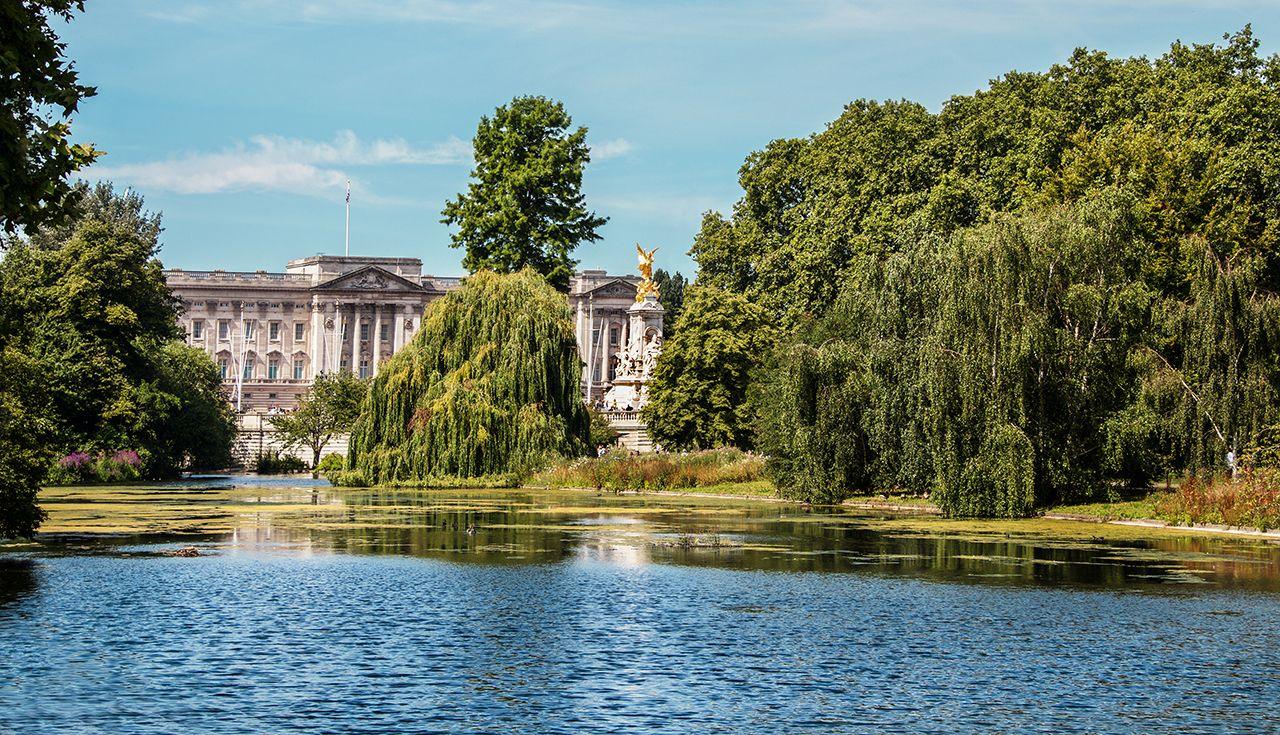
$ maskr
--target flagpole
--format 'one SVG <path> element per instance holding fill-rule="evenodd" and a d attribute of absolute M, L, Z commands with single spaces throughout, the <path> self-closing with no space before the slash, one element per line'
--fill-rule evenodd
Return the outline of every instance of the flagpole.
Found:
<path fill-rule="evenodd" d="M 347 180 L 346 185 L 346 213 L 345 236 L 345 243 L 344 254 L 349 257 L 349 236 L 350 214 L 350 180 Z"/>

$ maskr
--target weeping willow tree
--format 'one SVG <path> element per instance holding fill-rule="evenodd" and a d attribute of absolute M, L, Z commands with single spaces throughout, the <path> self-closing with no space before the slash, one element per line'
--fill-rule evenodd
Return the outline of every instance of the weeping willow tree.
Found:
<path fill-rule="evenodd" d="M 1144 398 L 1161 415 L 1168 416 L 1166 451 L 1175 465 L 1193 472 L 1223 468 L 1225 453 L 1253 449 L 1264 432 L 1280 419 L 1280 300 L 1262 287 L 1265 277 L 1265 259 L 1253 251 L 1241 250 L 1225 258 L 1201 240 L 1188 242 L 1188 258 L 1193 264 L 1188 299 L 1171 299 L 1161 315 L 1167 342 L 1152 352 L 1156 358 L 1144 384 Z"/>
<path fill-rule="evenodd" d="M 468 278 L 461 289 L 432 302 L 425 312 L 421 328 L 412 341 L 385 364 L 373 381 L 351 435 L 348 465 L 371 484 L 423 481 L 443 477 L 471 478 L 527 472 L 560 456 L 584 456 L 589 448 L 589 418 L 580 393 L 581 368 L 569 310 L 563 296 L 531 269 L 506 276 L 482 271 Z"/>
<path fill-rule="evenodd" d="M 928 492 L 946 513 L 958 516 L 1025 516 L 1037 506 L 1091 493 L 1104 481 L 1107 421 L 1131 404 L 1136 383 L 1130 354 L 1148 323 L 1153 294 L 1140 280 L 1147 250 L 1132 234 L 1131 205 L 1124 199 L 1105 199 L 1031 216 L 1006 218 L 944 238 L 924 236 L 886 258 L 860 261 L 841 299 L 811 334 L 788 348 L 762 389 L 761 447 L 771 456 L 770 469 L 783 492 L 808 499 L 836 500 L 856 490 L 896 488 Z"/>

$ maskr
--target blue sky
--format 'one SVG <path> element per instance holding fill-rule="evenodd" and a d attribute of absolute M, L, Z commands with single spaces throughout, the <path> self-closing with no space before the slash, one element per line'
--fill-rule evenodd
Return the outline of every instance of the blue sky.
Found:
<path fill-rule="evenodd" d="M 672 2 L 377 0 L 89 0 L 87 10 L 61 32 L 85 81 L 100 88 L 74 121 L 77 136 L 108 152 L 88 174 L 137 188 L 165 218 L 163 261 L 186 269 L 280 270 L 289 258 L 342 251 L 344 181 L 352 180 L 352 254 L 419 256 L 429 274 L 459 275 L 461 252 L 448 247 L 448 230 L 438 222 L 441 205 L 467 184 L 470 140 L 479 117 L 518 94 L 543 94 L 563 100 L 576 123 L 587 126 L 594 154 L 583 183 L 590 208 L 610 218 L 601 240 L 577 251 L 583 267 L 633 270 L 635 242 L 660 247 L 659 266 L 693 272 L 687 252 L 704 210 L 727 210 L 738 197 L 737 172 L 745 156 L 775 138 L 808 135 L 836 117 L 845 103 L 861 97 L 914 99 L 936 110 L 951 94 L 971 92 L 1008 70 L 1041 70 L 1083 45 L 1119 55 L 1158 55 L 1175 39 L 1209 43 L 1251 21 L 1268 54 L 1280 44 L 1280 3 L 1218 0 L 944 2 L 939 0 Z"/>

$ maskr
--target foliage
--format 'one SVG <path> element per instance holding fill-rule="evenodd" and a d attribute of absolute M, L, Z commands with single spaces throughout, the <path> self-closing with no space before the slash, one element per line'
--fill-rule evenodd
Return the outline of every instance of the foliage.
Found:
<path fill-rule="evenodd" d="M 664 320 L 664 339 L 670 339 L 675 333 L 675 326 L 683 309 L 685 293 L 688 284 L 682 273 L 669 274 L 666 270 L 659 268 L 654 271 L 653 279 L 658 289 L 659 302 L 665 311 Z"/>
<path fill-rule="evenodd" d="M 350 432 L 359 414 L 361 405 L 368 391 L 368 383 L 348 371 L 318 374 L 310 389 L 299 399 L 297 407 L 291 412 L 274 416 L 269 419 L 281 440 L 287 447 L 304 446 L 313 452 L 312 468 L 313 476 L 318 477 L 324 470 L 320 467 L 322 450 L 337 435 Z"/>
<path fill-rule="evenodd" d="M 347 465 L 375 486 L 450 476 L 469 478 L 525 472 L 562 456 L 583 456 L 589 449 L 589 418 L 580 394 L 581 368 L 570 312 L 564 297 L 528 268 L 508 276 L 484 271 L 467 278 L 461 288 L 430 303 L 414 340 L 390 359 L 375 378 L 352 432 Z"/>
<path fill-rule="evenodd" d="M 665 453 L 633 455 L 621 450 L 608 452 L 602 457 L 561 462 L 532 476 L 528 483 L 553 487 L 585 487 L 614 490 L 665 490 L 707 487 L 729 483 L 757 482 L 764 479 L 765 460 L 758 455 L 730 448 L 679 454 Z"/>
<path fill-rule="evenodd" d="M 315 465 L 315 471 L 322 475 L 327 476 L 333 472 L 342 471 L 346 469 L 346 463 L 344 455 L 337 453 L 331 453 L 323 456 L 319 463 Z"/>
<path fill-rule="evenodd" d="M 326 474 L 325 476 L 334 486 L 359 488 L 368 487 L 370 484 L 367 478 L 359 470 L 338 470 Z"/>
<path fill-rule="evenodd" d="M 1280 59 L 1260 57 L 1249 26 L 1217 46 L 1174 44 L 1161 58 L 1112 58 L 1099 51 L 1076 50 L 1067 61 L 1041 73 L 1011 72 L 974 94 L 953 96 L 936 115 L 915 102 L 854 101 L 823 131 L 804 139 L 780 139 L 748 157 L 739 174 L 744 194 L 729 217 L 708 213 L 691 251 L 699 265 L 698 283 L 744 294 L 791 327 L 828 310 L 860 257 L 896 251 L 915 227 L 943 234 L 992 220 L 998 214 L 1078 201 L 1106 190 L 1122 189 L 1135 199 L 1135 233 L 1153 246 L 1144 268 L 1149 283 L 1163 291 L 1178 291 L 1197 264 L 1179 258 L 1184 237 L 1201 235 L 1226 259 L 1243 247 L 1265 255 L 1264 288 L 1276 290 L 1280 272 Z"/>
<path fill-rule="evenodd" d="M 1280 471 L 1273 468 L 1245 469 L 1236 478 L 1220 477 L 1204 479 L 1193 476 L 1182 483 L 1176 492 L 1162 495 L 1155 503 L 1158 514 L 1179 524 L 1216 524 L 1254 528 L 1262 530 L 1280 528 Z"/>
<path fill-rule="evenodd" d="M 516 97 L 507 105 L 497 108 L 493 117 L 482 117 L 473 141 L 475 163 L 467 193 L 459 195 L 444 206 L 441 222 L 459 228 L 452 236 L 451 246 L 465 248 L 463 265 L 473 273 L 482 269 L 511 273 L 529 267 L 544 275 L 558 289 L 566 291 L 576 262 L 570 255 L 579 244 L 599 240 L 598 229 L 608 220 L 587 210 L 581 188 L 583 169 L 590 159 L 585 126 L 571 131 L 572 121 L 562 103 L 541 96 Z"/>
<path fill-rule="evenodd" d="M 73 452 L 58 460 L 49 471 L 47 482 L 51 485 L 76 485 L 94 483 L 120 483 L 138 480 L 141 476 L 143 461 L 140 453 L 130 450 L 120 450 L 113 452 L 104 452 L 95 457 L 83 452 Z"/>
<path fill-rule="evenodd" d="M 653 440 L 670 450 L 706 449 L 723 446 L 751 447 L 752 441 L 751 410 L 746 398 L 753 372 L 773 347 L 774 333 L 766 312 L 742 296 L 707 287 L 691 287 L 676 327 L 676 336 L 665 342 L 649 386 L 650 399 L 644 410 L 644 417 Z"/>
<path fill-rule="evenodd" d="M 60 41 L 50 23 L 54 18 L 68 23 L 77 11 L 83 11 L 83 0 L 11 0 L 0 5 L 0 114 L 0 226 L 11 235 L 21 228 L 34 228 L 67 216 L 74 202 L 66 176 L 91 163 L 100 153 L 89 144 L 71 144 L 69 118 L 76 112 L 81 101 L 96 94 L 95 88 L 80 84 L 73 64 L 65 58 L 65 44 Z"/>
<path fill-rule="evenodd" d="M 47 400 L 39 363 L 36 359 L 6 344 L 6 338 L 0 334 L 0 538 L 31 535 L 46 515 L 35 502 L 40 484 L 56 455 L 53 449 L 55 427 L 43 410 Z"/>
<path fill-rule="evenodd" d="M 596 448 L 611 446 L 617 442 L 621 435 L 619 431 L 613 427 L 605 413 L 593 407 L 588 406 L 590 445 Z"/>
<path fill-rule="evenodd" d="M 1037 504 L 1059 502 L 1103 488 L 1107 421 L 1129 405 L 1136 380 L 1129 357 L 1147 329 L 1154 294 L 1139 278 L 1147 248 L 1132 237 L 1132 201 L 1120 196 L 1020 218 L 1007 217 L 945 238 L 928 237 L 884 259 L 864 258 L 853 277 L 855 284 L 826 318 L 787 349 L 761 385 L 765 395 L 760 433 L 773 475 L 783 493 L 828 502 L 874 486 L 932 492 L 933 501 L 951 516 L 1027 516 Z"/>
<path fill-rule="evenodd" d="M 72 224 L 33 230 L 27 240 L 11 242 L 0 265 L 0 340 L 38 361 L 44 389 L 40 410 L 52 418 L 58 447 L 65 453 L 74 450 L 100 452 L 135 446 L 144 452 L 143 476 L 153 478 L 174 476 L 188 457 L 199 464 L 225 457 L 231 441 L 231 419 L 218 392 L 217 370 L 208 356 L 179 344 L 178 304 L 166 286 L 158 259 L 159 218 L 144 211 L 141 198 L 131 194 L 117 195 L 109 184 L 79 189 L 81 216 Z"/>
<path fill-rule="evenodd" d="M 307 470 L 307 464 L 301 459 L 293 455 L 276 451 L 266 451 L 258 457 L 255 466 L 255 471 L 259 474 L 285 474 L 302 472 Z"/>

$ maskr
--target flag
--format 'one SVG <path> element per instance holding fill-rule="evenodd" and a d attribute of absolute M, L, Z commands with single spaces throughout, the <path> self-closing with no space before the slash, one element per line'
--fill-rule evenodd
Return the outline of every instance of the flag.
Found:
<path fill-rule="evenodd" d="M 346 185 L 346 203 L 350 203 L 350 195 L 351 191 L 350 186 L 350 182 L 351 181 L 347 180 Z"/>

